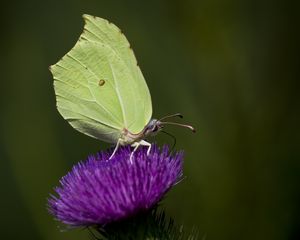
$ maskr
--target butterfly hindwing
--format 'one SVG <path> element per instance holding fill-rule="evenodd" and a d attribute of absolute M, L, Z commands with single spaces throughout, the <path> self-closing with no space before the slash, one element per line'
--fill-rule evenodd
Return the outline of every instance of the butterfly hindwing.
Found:
<path fill-rule="evenodd" d="M 127 40 L 117 27 L 106 20 L 87 15 L 84 15 L 85 23 L 84 31 L 79 40 L 70 52 L 69 52 L 56 64 L 51 67 L 51 71 L 53 75 L 58 109 L 61 114 L 75 129 L 88 135 L 109 142 L 116 142 L 119 137 L 122 130 L 126 128 L 133 133 L 139 133 L 149 121 L 152 114 L 151 98 L 148 88 Z"/>

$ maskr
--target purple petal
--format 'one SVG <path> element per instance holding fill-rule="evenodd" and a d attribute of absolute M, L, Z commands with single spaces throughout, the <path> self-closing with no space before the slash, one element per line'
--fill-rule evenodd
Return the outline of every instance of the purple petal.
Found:
<path fill-rule="evenodd" d="M 151 152 L 147 157 L 147 147 L 140 147 L 134 154 L 132 164 L 129 159 L 132 149 L 130 146 L 121 147 L 116 154 L 111 160 L 108 159 L 111 153 L 103 151 L 93 156 L 90 156 L 85 162 L 81 162 L 74 166 L 70 172 L 60 180 L 60 186 L 54 189 L 58 196 L 51 195 L 48 200 L 49 212 L 54 215 L 56 219 L 68 225 L 75 226 L 104 225 L 122 219 L 129 217 L 141 211 L 149 209 L 158 203 L 169 189 L 179 180 L 182 175 L 183 155 L 182 151 L 174 154 L 170 154 L 169 149 L 166 145 L 161 149 L 153 144 Z"/>

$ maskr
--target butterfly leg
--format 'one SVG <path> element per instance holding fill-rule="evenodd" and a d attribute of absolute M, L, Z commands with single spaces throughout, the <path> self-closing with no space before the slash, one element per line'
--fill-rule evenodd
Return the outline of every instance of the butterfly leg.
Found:
<path fill-rule="evenodd" d="M 151 144 L 148 142 L 144 140 L 142 140 L 138 142 L 134 142 L 131 146 L 135 148 L 134 149 L 131 154 L 130 157 L 130 162 L 132 163 L 133 154 L 137 151 L 138 147 L 142 145 L 142 146 L 146 146 L 148 147 L 147 154 L 148 155 L 150 154 L 151 148 Z"/>
<path fill-rule="evenodd" d="M 131 154 L 130 155 L 130 162 L 132 163 L 133 154 L 134 154 L 140 145 L 140 142 L 135 142 L 130 146 L 134 147 L 134 148 Z"/>
<path fill-rule="evenodd" d="M 109 158 L 109 160 L 113 158 L 113 157 L 117 151 L 120 145 L 120 143 L 121 139 L 120 138 L 117 142 L 116 146 L 112 154 Z"/>
<path fill-rule="evenodd" d="M 144 140 L 141 140 L 140 143 L 140 145 L 147 146 L 148 147 L 147 152 L 147 157 L 149 155 L 151 150 L 151 145 L 152 147 L 151 143 L 148 142 Z"/>

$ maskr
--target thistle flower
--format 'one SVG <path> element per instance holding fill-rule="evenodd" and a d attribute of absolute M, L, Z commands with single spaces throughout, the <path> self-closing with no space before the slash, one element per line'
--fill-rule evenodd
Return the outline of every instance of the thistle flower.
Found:
<path fill-rule="evenodd" d="M 70 172 L 61 179 L 59 187 L 55 188 L 56 196 L 52 195 L 48 201 L 49 212 L 54 215 L 56 219 L 70 226 L 89 226 L 93 225 L 104 226 L 110 223 L 125 219 L 152 208 L 158 203 L 169 189 L 180 180 L 182 174 L 183 152 L 178 152 L 171 155 L 167 146 L 165 146 L 161 149 L 153 144 L 151 152 L 147 157 L 147 148 L 140 147 L 134 154 L 132 164 L 129 159 L 132 151 L 130 146 L 121 147 L 117 152 L 113 158 L 109 160 L 111 151 L 105 152 L 99 152 L 97 155 L 91 156 L 85 162 L 81 162 L 74 166 Z"/>

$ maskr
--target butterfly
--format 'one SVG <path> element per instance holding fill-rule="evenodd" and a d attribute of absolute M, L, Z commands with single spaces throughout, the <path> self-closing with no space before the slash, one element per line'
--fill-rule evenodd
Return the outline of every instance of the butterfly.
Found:
<path fill-rule="evenodd" d="M 53 75 L 57 109 L 64 119 L 68 121 L 71 126 L 77 130 L 89 136 L 106 142 L 115 144 L 115 149 L 109 158 L 113 157 L 120 146 L 129 144 L 134 148 L 129 159 L 131 160 L 134 152 L 142 145 L 148 147 L 147 154 L 149 154 L 151 149 L 151 144 L 144 139 L 148 136 L 155 135 L 167 124 L 171 124 L 186 127 L 194 131 L 196 130 L 191 126 L 174 122 L 169 122 L 163 121 L 169 118 L 178 116 L 183 117 L 179 113 L 166 116 L 160 119 L 151 119 L 152 115 L 152 105 L 150 93 L 148 87 L 129 43 L 124 35 L 118 27 L 104 19 L 85 14 L 83 16 L 85 22 L 83 31 L 74 47 L 54 65 L 50 66 L 50 70 Z"/>

